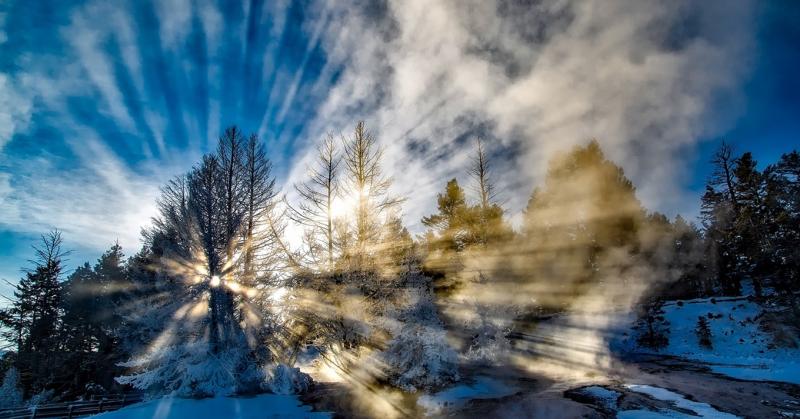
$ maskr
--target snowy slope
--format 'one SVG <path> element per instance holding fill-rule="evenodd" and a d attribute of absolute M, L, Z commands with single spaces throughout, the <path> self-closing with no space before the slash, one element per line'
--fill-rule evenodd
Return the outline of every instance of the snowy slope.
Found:
<path fill-rule="evenodd" d="M 676 356 L 705 363 L 715 372 L 741 379 L 779 381 L 800 384 L 800 350 L 787 348 L 770 348 L 773 339 L 770 334 L 760 329 L 758 318 L 762 310 L 758 304 L 743 298 L 720 298 L 716 299 L 697 299 L 680 302 L 672 301 L 664 304 L 665 318 L 670 322 L 669 346 L 659 351 L 649 351 L 643 348 L 635 348 L 640 352 L 650 352 Z M 703 316 L 708 322 L 711 333 L 712 349 L 700 347 L 695 330 L 699 316 Z"/>
<path fill-rule="evenodd" d="M 253 419 L 258 418 L 329 418 L 330 414 L 322 412 L 311 412 L 311 407 L 303 406 L 295 396 L 283 395 L 265 394 L 254 397 L 231 398 L 223 397 L 207 399 L 190 399 L 166 397 L 161 399 L 135 404 L 119 410 L 93 416 L 104 419 L 147 419 L 190 418 L 194 419 L 207 418 Z"/>

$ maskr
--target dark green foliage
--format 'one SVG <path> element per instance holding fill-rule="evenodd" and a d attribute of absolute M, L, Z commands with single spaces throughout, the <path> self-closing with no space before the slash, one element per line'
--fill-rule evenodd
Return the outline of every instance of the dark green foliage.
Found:
<path fill-rule="evenodd" d="M 736 158 L 732 158 L 730 147 L 723 144 L 714 161 L 716 176 L 710 180 L 703 198 L 703 216 L 708 248 L 708 260 L 715 273 L 715 278 L 721 292 L 730 295 L 740 294 L 740 280 L 747 278 L 751 280 L 757 297 L 763 296 L 765 286 L 769 286 L 779 291 L 796 307 L 794 292 L 798 290 L 798 267 L 800 263 L 800 252 L 797 245 L 800 234 L 799 186 L 800 158 L 797 151 L 782 155 L 778 163 L 770 165 L 760 172 L 751 153 L 747 152 Z"/>
<path fill-rule="evenodd" d="M 709 349 L 713 347 L 711 339 L 712 337 L 710 328 L 708 322 L 704 316 L 698 316 L 698 320 L 695 329 L 698 339 L 699 346 Z"/>
<path fill-rule="evenodd" d="M 64 378 L 58 376 L 61 371 L 62 347 L 59 337 L 62 324 L 62 293 L 60 283 L 62 271 L 62 259 L 65 254 L 62 249 L 62 240 L 60 232 L 54 231 L 42 236 L 41 244 L 34 248 L 36 256 L 35 265 L 19 282 L 14 293 L 15 301 L 10 307 L 2 311 L 0 319 L 4 327 L 3 337 L 8 341 L 16 343 L 16 354 L 15 365 L 19 371 L 26 394 L 43 390 L 57 381 Z"/>
<path fill-rule="evenodd" d="M 88 382 L 108 390 L 115 386 L 113 379 L 121 371 L 116 364 L 125 358 L 125 351 L 121 350 L 120 345 L 124 311 L 122 307 L 124 296 L 123 290 L 128 290 L 127 270 L 121 246 L 115 244 L 101 256 L 93 269 L 87 263 L 77 269 L 62 286 L 64 293 L 64 309 L 62 337 L 66 359 L 63 366 L 69 373 L 70 383 L 64 385 L 74 394 L 81 394 Z"/>
<path fill-rule="evenodd" d="M 453 251 L 463 250 L 469 243 L 474 242 L 474 236 L 469 228 L 470 215 L 464 191 L 459 185 L 456 179 L 451 179 L 447 184 L 443 193 L 438 194 L 437 203 L 438 213 L 422 218 L 422 224 L 436 232 L 437 236 L 428 243 L 432 250 Z"/>
<path fill-rule="evenodd" d="M 644 347 L 656 350 L 666 347 L 669 343 L 669 322 L 665 319 L 661 301 L 655 300 L 646 306 L 642 314 L 637 322 L 637 328 L 639 332 L 637 339 L 637 344 Z"/>

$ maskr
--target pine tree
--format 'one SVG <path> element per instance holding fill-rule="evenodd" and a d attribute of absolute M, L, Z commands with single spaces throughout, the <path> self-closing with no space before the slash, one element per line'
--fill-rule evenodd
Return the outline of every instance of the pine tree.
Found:
<path fill-rule="evenodd" d="M 747 152 L 735 160 L 734 175 L 736 180 L 735 187 L 739 209 L 735 225 L 735 233 L 738 239 L 736 253 L 745 259 L 746 263 L 740 263 L 740 271 L 751 278 L 756 296 L 761 298 L 762 292 L 762 285 L 760 277 L 768 267 L 768 256 L 770 252 L 771 243 L 767 233 L 769 220 L 765 219 L 765 200 L 766 186 L 763 174 L 756 169 L 757 163 L 753 158 L 751 153 Z"/>
<path fill-rule="evenodd" d="M 525 215 L 525 233 L 518 246 L 520 278 L 533 279 L 548 287 L 546 293 L 536 298 L 546 306 L 552 304 L 559 307 L 569 303 L 573 297 L 583 294 L 598 283 L 615 284 L 625 280 L 624 272 L 636 266 L 643 266 L 640 253 L 640 234 L 646 222 L 646 214 L 635 194 L 635 188 L 619 166 L 606 159 L 598 143 L 593 141 L 584 147 L 577 147 L 568 153 L 557 156 L 550 162 L 543 186 L 533 193 Z"/>
<path fill-rule="evenodd" d="M 707 264 L 705 258 L 705 242 L 699 229 L 694 223 L 688 223 L 682 216 L 678 215 L 673 223 L 673 233 L 672 238 L 674 246 L 674 251 L 671 256 L 679 274 L 678 283 L 686 285 L 686 291 L 692 298 L 709 295 L 713 291 L 712 282 L 707 273 Z"/>
<path fill-rule="evenodd" d="M 741 279 L 739 261 L 736 255 L 739 242 L 735 229 L 740 210 L 740 205 L 736 190 L 734 171 L 735 160 L 732 156 L 732 148 L 724 141 L 711 160 L 712 166 L 712 174 L 707 183 L 705 193 L 702 198 L 702 211 L 703 223 L 709 243 L 709 259 L 714 267 L 717 280 L 723 293 L 731 295 L 739 295 L 741 288 Z"/>
<path fill-rule="evenodd" d="M 732 206 L 734 211 L 738 211 L 739 203 L 735 188 L 734 171 L 735 158 L 732 155 L 732 147 L 724 141 L 715 153 L 712 159 L 712 173 L 709 181 L 709 185 L 716 190 L 719 189 L 723 195 L 725 200 Z"/>
<path fill-rule="evenodd" d="M 83 385 L 93 377 L 96 371 L 94 355 L 98 347 L 97 337 L 102 334 L 96 321 L 95 316 L 98 311 L 96 300 L 99 295 L 95 273 L 87 262 L 74 271 L 63 285 L 63 298 L 64 312 L 62 320 L 62 340 L 66 356 L 64 367 L 72 376 L 71 387 L 73 391 L 82 389 Z"/>
<path fill-rule="evenodd" d="M 402 220 L 399 215 L 395 214 L 389 216 L 388 220 L 384 224 L 381 239 L 380 251 L 378 256 L 385 273 L 397 275 L 412 271 L 416 262 L 415 255 L 415 244 L 407 228 L 402 224 Z"/>
<path fill-rule="evenodd" d="M 698 337 L 698 342 L 700 346 L 708 349 L 712 349 L 711 332 L 708 322 L 704 316 L 698 316 L 698 320 L 695 329 L 695 331 Z"/>
<path fill-rule="evenodd" d="M 447 184 L 443 193 L 438 194 L 437 199 L 438 213 L 422 218 L 421 223 L 436 232 L 436 237 L 433 243 L 435 250 L 452 251 L 461 251 L 471 241 L 465 228 L 466 220 L 469 209 L 467 205 L 464 191 L 458 184 L 457 179 L 451 179 Z"/>
<path fill-rule="evenodd" d="M 767 169 L 767 196 L 765 200 L 766 211 L 768 215 L 763 218 L 770 221 L 769 237 L 772 245 L 770 253 L 773 271 L 773 284 L 793 309 L 796 324 L 800 325 L 800 299 L 796 293 L 800 286 L 800 246 L 796 246 L 800 239 L 800 153 L 794 151 L 782 155 L 778 162 Z"/>
<path fill-rule="evenodd" d="M 95 298 L 95 311 L 92 319 L 99 333 L 96 337 L 98 341 L 98 352 L 111 356 L 116 348 L 118 330 L 122 321 L 120 314 L 121 290 L 127 286 L 125 261 L 121 246 L 117 242 L 100 257 L 94 268 L 94 274 L 96 278 L 96 289 L 92 290 Z"/>
<path fill-rule="evenodd" d="M 669 322 L 664 318 L 663 302 L 656 299 L 651 301 L 645 306 L 644 311 L 637 322 L 637 327 L 640 332 L 636 342 L 641 346 L 652 349 L 658 350 L 666 347 L 669 343 Z"/>
<path fill-rule="evenodd" d="M 6 332 L 4 336 L 17 344 L 17 367 L 24 377 L 31 377 L 22 382 L 26 389 L 40 390 L 52 385 L 58 371 L 61 328 L 62 293 L 60 281 L 62 268 L 62 258 L 68 253 L 62 250 L 62 237 L 60 231 L 53 231 L 42 236 L 40 245 L 34 247 L 36 257 L 34 261 L 35 266 L 18 283 L 14 292 L 15 301 L 0 317 Z"/>

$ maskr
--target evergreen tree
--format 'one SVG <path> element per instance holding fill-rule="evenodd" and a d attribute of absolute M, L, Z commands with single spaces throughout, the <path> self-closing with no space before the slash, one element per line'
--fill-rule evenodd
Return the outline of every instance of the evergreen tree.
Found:
<path fill-rule="evenodd" d="M 669 344 L 669 329 L 670 323 L 664 318 L 663 302 L 655 299 L 644 306 L 644 312 L 640 316 L 636 326 L 639 331 L 637 342 L 640 346 L 657 350 L 664 348 Z"/>
<path fill-rule="evenodd" d="M 731 147 L 724 141 L 712 159 L 712 174 L 707 183 L 705 193 L 702 198 L 702 214 L 706 237 L 709 242 L 708 257 L 714 269 L 716 278 L 723 293 L 730 295 L 739 295 L 741 279 L 739 261 L 736 255 L 739 239 L 736 234 L 735 228 L 739 213 L 739 200 L 736 193 L 734 170 L 734 160 Z"/>
<path fill-rule="evenodd" d="M 95 309 L 93 315 L 92 322 L 95 326 L 98 352 L 112 359 L 117 343 L 117 337 L 122 320 L 120 309 L 122 291 L 127 285 L 126 270 L 123 251 L 119 243 L 115 243 L 112 247 L 101 256 L 94 268 L 95 283 L 94 288 L 89 291 L 93 293 Z M 107 366 L 112 367 L 113 363 Z"/>
<path fill-rule="evenodd" d="M 464 191 L 458 184 L 457 179 L 451 179 L 447 184 L 443 193 L 438 194 L 437 201 L 438 213 L 422 218 L 422 224 L 436 232 L 436 237 L 431 244 L 435 250 L 446 251 L 461 251 L 472 239 L 466 225 L 469 209 L 467 205 Z"/>
<path fill-rule="evenodd" d="M 742 274 L 747 276 L 752 280 L 757 298 L 762 295 L 762 287 L 760 276 L 769 269 L 767 259 L 771 245 L 767 232 L 765 205 L 766 186 L 763 175 L 756 169 L 757 163 L 753 158 L 751 153 L 747 152 L 735 160 L 734 172 L 735 180 L 734 188 L 739 209 L 734 227 L 735 234 L 737 239 L 737 247 L 734 251 L 744 261 L 739 263 L 739 268 Z"/>
<path fill-rule="evenodd" d="M 62 339 L 66 356 L 64 368 L 72 374 L 71 386 L 73 390 L 81 389 L 85 383 L 89 382 L 96 372 L 93 356 L 98 348 L 98 337 L 102 335 L 99 324 L 96 320 L 96 314 L 102 310 L 96 305 L 99 293 L 95 274 L 89 264 L 85 263 L 74 271 L 63 285 L 63 301 L 64 309 L 62 333 Z"/>
<path fill-rule="evenodd" d="M 635 188 L 619 166 L 606 159 L 597 142 L 593 141 L 584 147 L 576 147 L 570 152 L 554 158 L 550 163 L 544 186 L 536 190 L 532 196 L 525 214 L 524 235 L 518 245 L 520 277 L 548 287 L 542 295 L 536 297 L 545 305 L 564 306 L 575 296 L 581 295 L 600 281 L 606 284 L 618 284 L 626 278 L 625 273 L 631 268 L 644 265 L 639 255 L 642 229 L 646 222 L 645 213 L 635 194 Z"/>
<path fill-rule="evenodd" d="M 698 320 L 695 329 L 695 331 L 698 337 L 698 342 L 700 346 L 708 349 L 712 349 L 711 332 L 708 322 L 704 316 L 698 316 Z"/>
<path fill-rule="evenodd" d="M 788 301 L 793 308 L 797 324 L 800 324 L 800 302 L 796 293 L 800 286 L 800 246 L 796 245 L 800 242 L 800 153 L 794 151 L 782 155 L 778 162 L 766 169 L 767 185 L 766 211 L 768 215 L 763 218 L 771 223 L 769 234 L 771 243 L 770 252 L 775 287 Z"/>
<path fill-rule="evenodd" d="M 685 293 L 694 298 L 708 295 L 713 292 L 711 278 L 709 278 L 705 256 L 705 242 L 699 229 L 694 223 L 688 223 L 682 216 L 678 215 L 673 223 L 673 238 L 674 252 L 672 256 L 676 268 L 680 276 L 678 280 L 678 284 L 685 284 Z"/>
<path fill-rule="evenodd" d="M 385 274 L 394 275 L 398 275 L 407 272 L 412 271 L 417 262 L 415 252 L 415 244 L 407 228 L 402 224 L 402 220 L 398 215 L 394 214 L 389 216 L 388 220 L 384 224 L 381 239 L 380 251 L 378 256 Z"/>
<path fill-rule="evenodd" d="M 60 281 L 62 268 L 62 259 L 66 253 L 62 249 L 62 239 L 60 231 L 53 231 L 42 236 L 40 245 L 34 247 L 36 257 L 34 261 L 35 266 L 18 283 L 14 292 L 15 302 L 5 310 L 0 318 L 6 330 L 4 337 L 17 343 L 16 366 L 23 377 L 23 388 L 38 391 L 54 384 L 60 362 L 60 334 L 61 326 L 62 294 Z"/>

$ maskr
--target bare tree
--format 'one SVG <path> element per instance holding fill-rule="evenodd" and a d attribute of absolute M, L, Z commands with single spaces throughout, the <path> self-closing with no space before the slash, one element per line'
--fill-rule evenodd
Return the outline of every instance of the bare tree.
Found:
<path fill-rule="evenodd" d="M 325 265 L 329 273 L 333 268 L 334 240 L 334 229 L 333 210 L 334 200 L 339 196 L 338 167 L 341 162 L 333 136 L 329 134 L 317 150 L 317 156 L 314 166 L 309 169 L 309 177 L 307 181 L 293 186 L 302 200 L 296 207 L 290 207 L 289 217 L 296 222 L 310 229 L 309 240 L 316 241 L 320 235 L 323 242 L 322 246 L 326 252 Z M 315 247 L 317 243 L 310 243 L 311 248 Z"/>
<path fill-rule="evenodd" d="M 221 184 L 219 188 L 219 197 L 222 201 L 222 213 L 223 235 L 222 239 L 225 249 L 226 262 L 230 264 L 233 259 L 235 249 L 239 244 L 237 240 L 240 236 L 240 229 L 242 228 L 247 206 L 245 200 L 246 192 L 244 152 L 245 147 L 243 135 L 237 127 L 233 126 L 226 129 L 224 133 L 219 140 L 217 153 L 221 174 Z M 227 269 L 222 274 L 228 274 L 232 269 Z"/>
<path fill-rule="evenodd" d="M 272 167 L 263 146 L 256 135 L 252 135 L 248 138 L 245 150 L 244 168 L 244 196 L 245 206 L 243 240 L 243 282 L 252 287 L 259 267 L 257 255 L 260 253 L 263 257 L 271 260 L 274 255 L 275 239 L 267 228 L 268 223 L 275 206 L 275 181 L 271 174 Z"/>
<path fill-rule="evenodd" d="M 225 254 L 229 246 L 226 240 L 228 224 L 223 215 L 226 207 L 226 198 L 222 196 L 223 182 L 219 182 L 224 176 L 218 157 L 212 155 L 208 155 L 203 158 L 202 163 L 189 174 L 189 181 L 191 196 L 190 204 L 197 226 L 198 234 L 205 259 L 208 274 L 210 279 L 218 278 L 225 261 Z M 227 302 L 229 296 L 226 290 L 222 287 L 212 285 L 209 290 L 210 329 L 209 342 L 213 354 L 220 352 L 220 331 L 229 318 L 228 308 L 233 309 Z"/>
<path fill-rule="evenodd" d="M 713 169 L 709 183 L 713 186 L 718 187 L 724 187 L 727 196 L 734 210 L 738 211 L 739 207 L 739 203 L 735 191 L 733 168 L 735 160 L 732 156 L 732 147 L 724 141 L 723 141 L 719 148 L 715 153 L 711 161 Z"/>
<path fill-rule="evenodd" d="M 485 210 L 497 199 L 497 191 L 492 178 L 492 174 L 489 160 L 482 142 L 479 138 L 477 141 L 476 153 L 472 160 L 472 165 L 468 173 L 473 177 L 475 184 L 475 189 L 478 196 L 481 208 Z"/>
<path fill-rule="evenodd" d="M 368 250 L 368 246 L 376 240 L 379 232 L 377 226 L 381 215 L 388 209 L 400 203 L 401 199 L 389 195 L 388 190 L 392 182 L 391 178 L 385 177 L 381 168 L 382 151 L 378 146 L 375 139 L 366 129 L 363 121 L 359 121 L 356 125 L 353 136 L 344 145 L 344 158 L 350 191 L 356 200 L 355 219 L 355 238 L 358 255 L 362 256 Z"/>
<path fill-rule="evenodd" d="M 481 140 L 478 140 L 476 150 L 469 173 L 473 179 L 479 202 L 474 212 L 477 216 L 477 224 L 473 235 L 475 240 L 485 246 L 491 241 L 510 235 L 510 230 L 503 220 L 503 210 L 498 201 L 498 191 L 494 182 L 489 158 Z"/>

